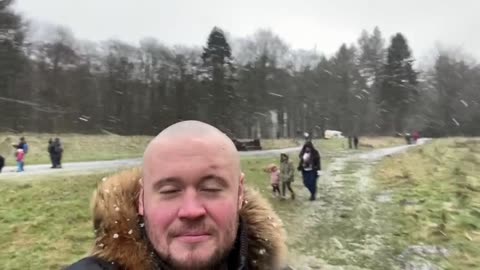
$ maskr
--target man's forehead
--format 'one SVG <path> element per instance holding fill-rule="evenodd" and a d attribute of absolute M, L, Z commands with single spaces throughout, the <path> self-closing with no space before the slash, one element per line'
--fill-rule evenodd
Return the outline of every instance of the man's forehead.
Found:
<path fill-rule="evenodd" d="M 168 163 L 175 162 L 180 162 L 184 159 L 189 159 L 189 161 L 196 161 L 205 162 L 210 161 L 210 166 L 220 166 L 220 167 L 232 164 L 235 167 L 239 167 L 240 162 L 238 153 L 236 149 L 232 149 L 229 145 L 220 139 L 214 137 L 202 137 L 198 138 L 194 137 L 178 137 L 172 140 L 163 138 L 158 138 L 150 144 L 144 156 L 144 166 L 148 167 L 152 166 L 156 167 L 154 163 L 161 162 L 163 167 Z"/>
<path fill-rule="evenodd" d="M 217 154 L 222 154 L 222 153 L 234 155 L 236 154 L 224 141 L 219 138 L 215 136 L 207 137 L 184 136 L 180 136 L 175 138 L 159 138 L 154 141 L 149 145 L 149 149 L 148 154 L 152 154 L 177 153 L 179 152 L 184 153 L 193 153 L 197 152 L 200 153 L 205 152 L 205 154 L 212 154 L 209 152 L 213 152 Z"/>

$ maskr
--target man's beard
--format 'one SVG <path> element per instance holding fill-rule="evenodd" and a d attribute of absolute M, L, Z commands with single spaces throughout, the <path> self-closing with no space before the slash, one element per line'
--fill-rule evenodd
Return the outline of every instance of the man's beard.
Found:
<path fill-rule="evenodd" d="M 145 231 L 151 245 L 155 250 L 162 262 L 173 269 L 190 270 L 208 270 L 219 269 L 225 262 L 234 245 L 238 228 L 238 219 L 232 224 L 227 229 L 223 242 L 219 242 L 211 256 L 204 260 L 200 261 L 193 258 L 194 254 L 190 254 L 178 261 L 174 256 L 175 251 L 170 249 L 171 241 L 167 240 L 167 248 L 162 248 L 156 244 L 155 235 L 151 230 L 151 227 L 148 218 L 144 215 Z M 184 229 L 205 228 L 204 221 L 195 221 L 184 227 Z M 172 232 L 168 232 L 167 239 L 170 239 Z M 218 232 L 213 232 L 212 236 L 218 235 Z M 157 235 L 158 238 L 165 237 Z"/>

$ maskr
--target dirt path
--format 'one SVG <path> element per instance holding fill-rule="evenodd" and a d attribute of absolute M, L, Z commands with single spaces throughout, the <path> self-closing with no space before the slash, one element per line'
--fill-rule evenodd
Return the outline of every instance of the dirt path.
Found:
<path fill-rule="evenodd" d="M 16 173 L 16 167 L 11 166 L 9 167 L 5 167 L 0 174 L 0 179 L 24 178 L 39 175 L 63 174 L 76 173 L 74 174 L 117 170 L 134 167 L 140 165 L 142 161 L 140 157 L 135 159 L 129 159 L 105 161 L 76 162 L 70 163 L 64 163 L 62 169 L 50 169 L 51 164 L 31 165 L 26 164 L 25 172 L 20 173 Z M 289 148 L 257 151 L 240 152 L 241 157 L 261 157 L 276 156 L 283 152 L 287 153 L 292 152 L 298 152 L 300 148 L 298 147 Z"/>
<path fill-rule="evenodd" d="M 384 194 L 377 197 L 371 193 L 371 170 L 376 163 L 386 156 L 396 154 L 406 150 L 414 145 L 375 150 L 370 152 L 336 158 L 328 167 L 319 180 L 318 200 L 313 202 L 307 201 L 308 195 L 299 178 L 295 183 L 295 187 L 300 193 L 299 200 L 294 202 L 288 201 L 279 210 L 289 234 L 289 243 L 292 261 L 291 263 L 294 269 L 329 269 L 333 270 L 384 269 L 402 269 L 394 255 L 394 251 L 385 244 L 385 238 L 388 233 L 388 224 L 380 217 L 376 213 L 380 204 L 378 200 L 389 200 L 388 196 Z M 423 144 L 427 140 L 423 140 L 418 143 Z"/>

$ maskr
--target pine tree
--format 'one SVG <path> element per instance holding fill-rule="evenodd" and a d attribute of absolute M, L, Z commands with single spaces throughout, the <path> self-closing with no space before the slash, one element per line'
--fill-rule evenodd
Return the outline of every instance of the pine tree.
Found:
<path fill-rule="evenodd" d="M 409 108 L 415 100 L 417 81 L 417 74 L 412 68 L 413 59 L 407 41 L 401 33 L 398 33 L 392 38 L 390 47 L 388 48 L 387 61 L 385 65 L 382 86 L 379 95 L 379 100 L 382 113 L 382 128 L 385 133 L 394 132 L 399 133 L 404 131 L 404 121 L 408 113 Z"/>
<path fill-rule="evenodd" d="M 207 86 L 209 99 L 207 102 L 209 116 L 211 123 L 229 133 L 233 132 L 234 124 L 234 112 L 235 108 L 232 108 L 236 99 L 233 87 L 233 70 L 231 49 L 226 39 L 223 31 L 219 27 L 214 27 L 209 36 L 207 43 L 207 47 L 205 47 L 202 56 L 204 66 L 205 78 L 205 82 Z"/>
<path fill-rule="evenodd" d="M 366 105 L 367 105 L 363 114 L 362 121 L 363 132 L 374 132 L 377 128 L 378 115 L 376 103 L 382 80 L 382 72 L 386 59 L 386 51 L 384 45 L 385 42 L 378 27 L 375 27 L 371 34 L 364 30 L 358 41 L 359 51 L 359 71 L 366 84 L 365 87 L 360 94 Z"/>
<path fill-rule="evenodd" d="M 25 61 L 22 49 L 24 34 L 22 30 L 22 24 L 21 17 L 14 13 L 11 9 L 11 5 L 13 4 L 13 0 L 4 0 L 0 2 L 0 97 L 4 97 L 12 99 L 18 99 L 25 98 L 22 93 L 15 91 L 15 86 L 19 77 Z M 0 121 L 11 128 L 16 129 L 21 128 L 23 124 L 19 123 L 19 119 L 23 117 L 17 113 L 20 109 L 19 105 L 11 102 L 0 101 Z"/>

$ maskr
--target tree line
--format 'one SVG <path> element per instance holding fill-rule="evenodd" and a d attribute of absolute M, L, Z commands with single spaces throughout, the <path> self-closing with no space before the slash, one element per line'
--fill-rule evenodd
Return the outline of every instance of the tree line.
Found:
<path fill-rule="evenodd" d="M 49 41 L 29 41 L 28 26 L 11 8 L 12 0 L 0 1 L 0 130 L 13 131 L 96 133 L 109 132 L 120 134 L 155 134 L 165 127 L 179 120 L 196 119 L 214 124 L 235 137 L 293 137 L 301 130 L 319 134 L 328 129 L 340 130 L 349 135 L 390 135 L 417 130 L 428 136 L 465 135 L 480 135 L 480 66 L 472 60 L 446 50 L 438 52 L 434 65 L 423 70 L 415 69 L 415 62 L 406 37 L 399 32 L 386 41 L 378 27 L 371 32 L 363 31 L 355 44 L 342 44 L 334 55 L 328 57 L 313 50 L 293 50 L 280 37 L 268 30 L 259 30 L 251 36 L 238 39 L 229 38 L 222 29 L 214 26 L 203 48 L 180 46 L 167 46 L 153 38 L 144 38 L 137 46 L 117 40 L 95 42 L 79 40 L 67 29 L 58 27 Z M 274 129 L 271 123 L 279 123 Z"/>

